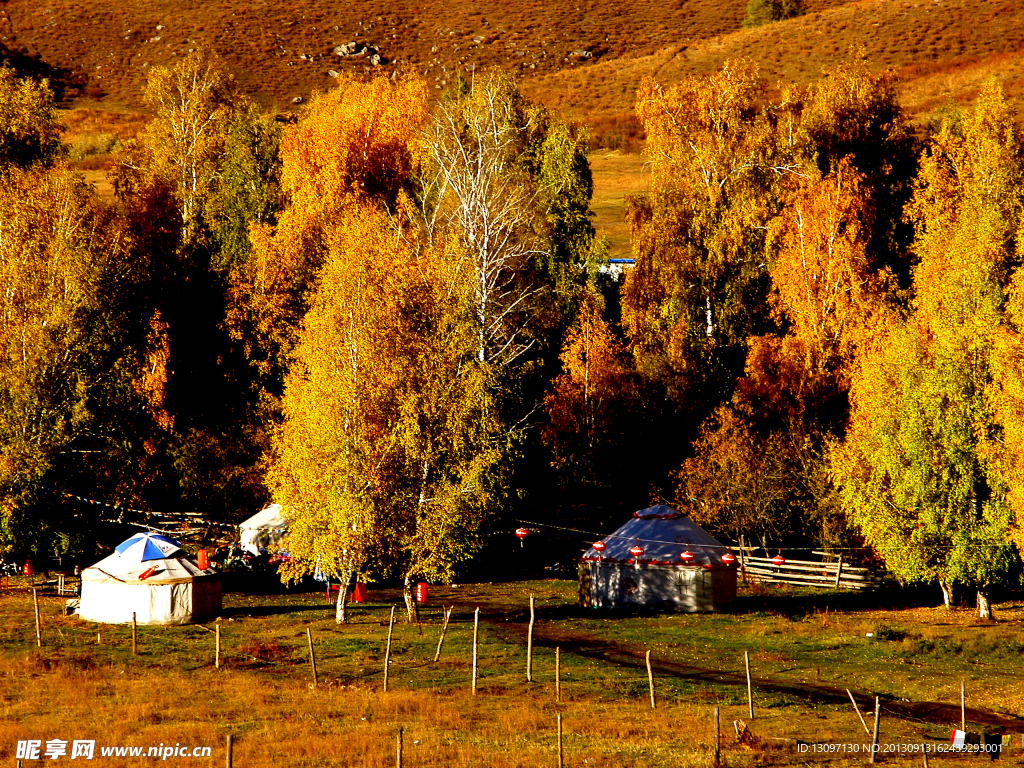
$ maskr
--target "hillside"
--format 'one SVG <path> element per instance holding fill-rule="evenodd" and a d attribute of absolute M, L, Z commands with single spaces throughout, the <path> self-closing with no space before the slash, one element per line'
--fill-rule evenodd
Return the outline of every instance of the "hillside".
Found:
<path fill-rule="evenodd" d="M 1024 5 L 1008 0 L 806 0 L 804 16 L 750 30 L 741 28 L 747 0 L 640 0 L 627 6 L 607 0 L 579 0 L 576 4 L 395 1 L 384 7 L 362 0 L 335 6 L 312 0 L 239 6 L 226 0 L 122 0 L 54 0 L 41 4 L 23 0 L 9 0 L 0 6 L 0 54 L 21 69 L 51 76 L 63 98 L 68 137 L 114 134 L 132 137 L 145 122 L 141 96 L 149 67 L 170 64 L 197 46 L 217 52 L 242 87 L 269 109 L 297 109 L 313 90 L 328 88 L 337 72 L 375 70 L 368 57 L 338 56 L 334 49 L 352 41 L 379 49 L 383 71 L 416 68 L 439 93 L 460 73 L 466 75 L 478 67 L 501 66 L 519 71 L 526 95 L 591 125 L 597 144 L 635 151 L 639 129 L 632 115 L 635 88 L 644 75 L 669 84 L 688 74 L 711 72 L 731 57 L 746 56 L 758 61 L 769 79 L 806 84 L 818 76 L 822 68 L 847 56 L 852 45 L 863 46 L 876 69 L 891 68 L 899 74 L 905 107 L 923 124 L 951 102 L 970 102 L 982 81 L 995 74 L 1015 102 L 1024 98 Z M 646 185 L 639 163 L 626 169 L 622 160 L 598 166 L 598 225 L 612 236 L 615 255 L 623 253 L 627 240 L 621 224 L 621 183 L 637 191 Z M 110 195 L 99 156 L 80 166 L 105 195 Z"/>
<path fill-rule="evenodd" d="M 851 46 L 862 46 L 876 69 L 893 69 L 900 76 L 906 109 L 923 120 L 951 101 L 970 101 L 982 81 L 994 75 L 1001 79 L 1008 94 L 1018 102 L 1024 95 L 1024 6 L 1004 0 L 863 0 L 805 14 L 800 17 L 751 30 L 740 30 L 690 43 L 684 42 L 629 59 L 603 60 L 584 70 L 544 74 L 526 83 L 527 91 L 551 105 L 594 120 L 631 109 L 634 87 L 644 75 L 669 84 L 688 74 L 712 72 L 730 58 L 749 57 L 758 62 L 769 79 L 807 84 L 818 76 L 823 68 L 847 56 Z"/>

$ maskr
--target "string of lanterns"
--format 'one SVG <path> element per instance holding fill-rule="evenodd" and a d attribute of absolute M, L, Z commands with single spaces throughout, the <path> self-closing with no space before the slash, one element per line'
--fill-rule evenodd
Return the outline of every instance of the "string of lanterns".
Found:
<path fill-rule="evenodd" d="M 644 548 L 637 541 L 628 551 L 637 564 L 645 553 Z M 695 559 L 694 553 L 687 549 L 680 553 L 679 557 L 683 565 L 691 565 Z M 736 556 L 728 549 L 720 558 L 721 562 L 727 566 L 733 566 L 737 560 Z M 519 540 L 522 548 L 525 537 L 530 535 L 531 531 L 524 527 L 517 527 L 514 533 Z M 775 567 L 780 567 L 786 563 L 786 559 L 780 553 L 772 557 L 770 561 Z M 590 546 L 599 553 L 606 551 L 607 545 L 605 541 L 599 539 Z M 675 544 L 672 542 L 650 540 L 654 543 Z M 545 526 L 551 528 L 565 530 L 575 530 L 562 528 L 558 526 Z M 711 545 L 700 545 L 706 547 Z"/>

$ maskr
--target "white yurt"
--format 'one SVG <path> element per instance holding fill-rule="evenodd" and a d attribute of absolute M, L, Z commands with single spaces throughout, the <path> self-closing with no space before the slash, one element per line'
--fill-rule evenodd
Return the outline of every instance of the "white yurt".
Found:
<path fill-rule="evenodd" d="M 138 624 L 178 625 L 192 623 L 216 616 L 222 608 L 222 592 L 219 574 L 211 569 L 202 569 L 173 539 L 154 533 L 139 533 L 115 547 L 115 552 L 81 573 L 81 594 L 78 615 L 87 620 L 105 623 L 130 623 L 134 612 Z"/>
<path fill-rule="evenodd" d="M 715 611 L 727 609 L 736 598 L 736 568 L 729 549 L 680 512 L 663 504 L 635 512 L 631 520 L 585 552 L 579 564 L 579 601 L 582 606 L 598 608 L 630 607 L 684 612 Z"/>
<path fill-rule="evenodd" d="M 273 504 L 257 513 L 239 525 L 240 543 L 243 549 L 255 555 L 261 554 L 260 547 L 268 550 L 279 542 L 286 532 L 287 524 L 281 512 L 281 505 Z"/>

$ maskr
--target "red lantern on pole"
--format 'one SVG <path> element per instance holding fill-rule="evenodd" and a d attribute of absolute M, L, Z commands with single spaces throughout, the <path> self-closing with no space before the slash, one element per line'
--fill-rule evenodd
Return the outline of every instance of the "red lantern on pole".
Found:
<path fill-rule="evenodd" d="M 642 547 L 637 544 L 630 548 L 629 552 L 635 559 L 639 559 L 643 555 L 645 551 Z"/>
<path fill-rule="evenodd" d="M 693 561 L 695 557 L 691 551 L 687 550 L 680 554 L 680 559 L 684 565 L 690 565 Z"/>
<path fill-rule="evenodd" d="M 523 527 L 515 529 L 515 535 L 519 538 L 522 548 L 523 544 L 523 540 L 530 534 L 529 530 Z"/>
<path fill-rule="evenodd" d="M 771 559 L 772 564 L 778 567 L 783 565 L 786 561 L 784 557 L 780 554 L 778 554 Z"/>
<path fill-rule="evenodd" d="M 723 563 L 727 565 L 731 565 L 735 563 L 736 557 L 730 552 L 726 552 L 721 559 Z"/>
<path fill-rule="evenodd" d="M 599 552 L 603 552 L 606 548 L 606 543 L 602 541 L 598 541 L 593 544 L 592 547 L 595 551 Z"/>

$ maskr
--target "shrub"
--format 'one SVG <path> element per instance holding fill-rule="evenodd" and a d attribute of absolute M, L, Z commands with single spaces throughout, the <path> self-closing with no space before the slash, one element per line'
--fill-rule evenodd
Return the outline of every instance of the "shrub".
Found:
<path fill-rule="evenodd" d="M 104 133 L 88 133 L 80 134 L 71 139 L 69 143 L 69 159 L 77 162 L 93 156 L 109 154 L 114 148 L 119 138 L 113 133 L 102 132 Z"/>
<path fill-rule="evenodd" d="M 753 28 L 771 22 L 796 17 L 804 12 L 802 0 L 748 0 L 747 7 L 747 14 L 742 23 L 745 28 Z"/>

